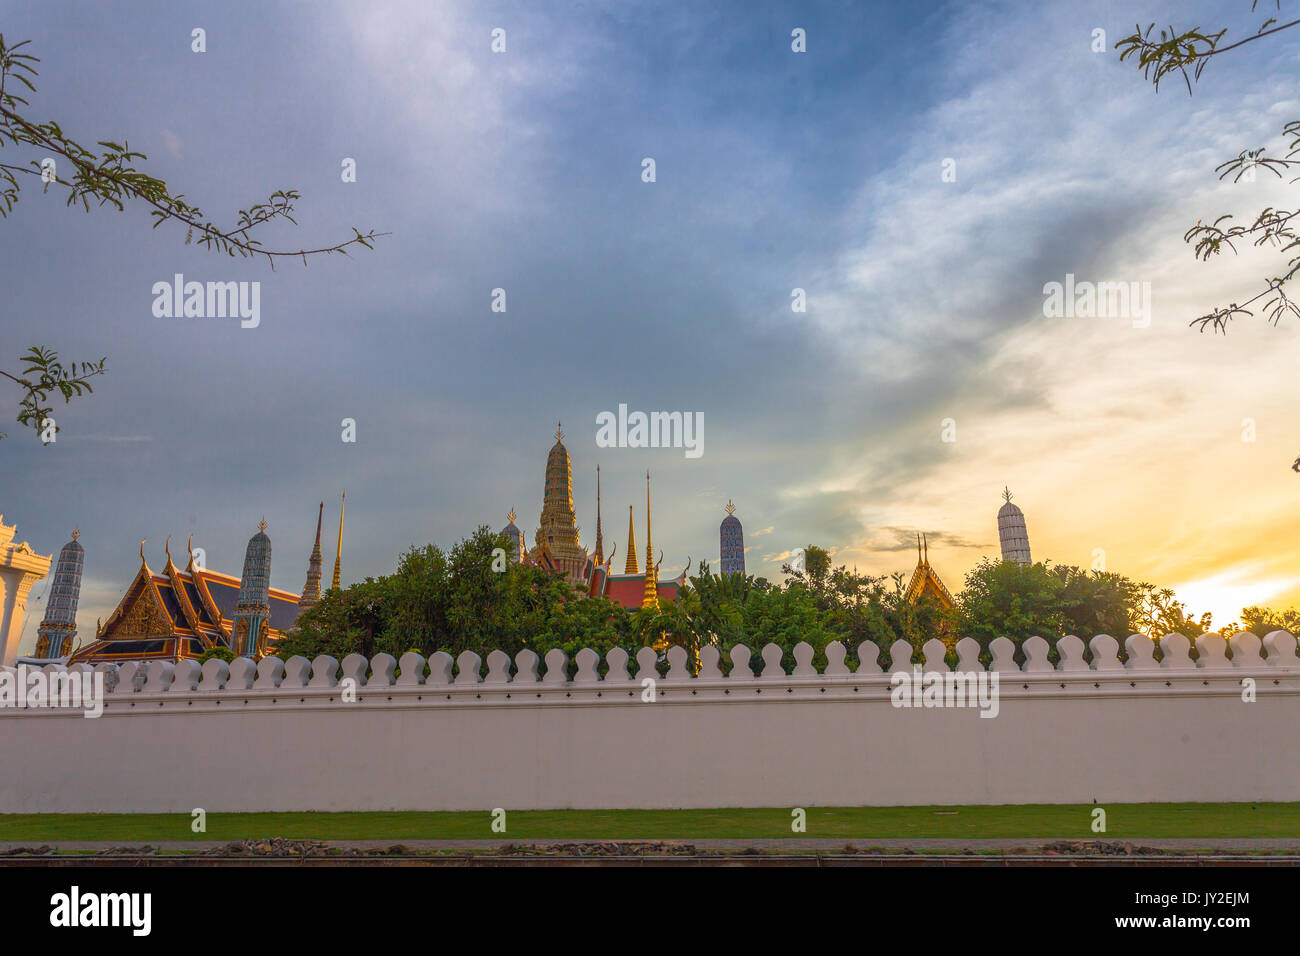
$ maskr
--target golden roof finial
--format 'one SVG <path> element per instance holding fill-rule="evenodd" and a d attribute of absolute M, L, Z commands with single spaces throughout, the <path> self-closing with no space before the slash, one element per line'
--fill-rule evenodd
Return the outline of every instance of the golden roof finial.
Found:
<path fill-rule="evenodd" d="M 192 533 L 188 536 L 187 543 L 187 552 L 192 553 L 192 541 L 193 535 Z"/>
<path fill-rule="evenodd" d="M 725 509 L 729 515 L 734 515 L 735 507 L 731 500 L 729 499 Z"/>
<path fill-rule="evenodd" d="M 557 421 L 557 431 L 555 436 L 557 441 L 561 441 L 563 437 L 562 428 L 561 423 Z"/>
<path fill-rule="evenodd" d="M 514 523 L 516 519 L 516 513 L 513 506 L 509 513 L 508 518 L 509 523 Z"/>
<path fill-rule="evenodd" d="M 165 552 L 168 563 L 172 562 L 171 561 L 171 557 L 169 549 L 170 535 L 168 535 L 165 542 Z"/>
<path fill-rule="evenodd" d="M 1013 496 L 1009 491 L 1008 487 L 1004 486 L 1004 500 L 1009 504 Z"/>
<path fill-rule="evenodd" d="M 259 532 L 264 532 L 266 525 L 265 519 L 263 515 L 259 523 Z"/>
<path fill-rule="evenodd" d="M 72 540 L 76 541 L 79 536 L 79 525 L 75 527 L 74 526 L 74 530 L 72 534 Z"/>
<path fill-rule="evenodd" d="M 147 540 L 147 538 L 142 538 L 140 542 L 140 556 L 142 560 L 142 566 L 145 562 L 145 558 L 143 550 L 143 547 Z"/>

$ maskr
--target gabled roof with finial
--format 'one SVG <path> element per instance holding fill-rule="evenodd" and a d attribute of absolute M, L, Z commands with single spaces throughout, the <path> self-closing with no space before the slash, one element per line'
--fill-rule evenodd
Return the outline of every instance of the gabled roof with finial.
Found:
<path fill-rule="evenodd" d="M 923 598 L 931 598 L 947 609 L 955 606 L 955 601 L 946 587 L 928 562 L 928 542 L 923 534 L 917 533 L 918 562 L 905 592 L 905 599 L 912 604 L 916 604 Z"/>
<path fill-rule="evenodd" d="M 115 611 L 101 623 L 97 622 L 95 640 L 75 651 L 69 662 L 87 662 L 135 660 L 177 660 L 197 657 L 205 649 L 229 642 L 229 622 L 233 619 L 241 579 L 197 566 L 190 536 L 187 546 L 189 561 L 184 571 L 178 570 L 171 559 L 169 541 L 165 544 L 166 564 L 160 573 L 149 568 L 143 552 L 144 538 L 140 545 L 141 566 Z M 276 588 L 269 588 L 270 626 L 275 638 L 291 625 L 297 614 L 299 595 Z"/>

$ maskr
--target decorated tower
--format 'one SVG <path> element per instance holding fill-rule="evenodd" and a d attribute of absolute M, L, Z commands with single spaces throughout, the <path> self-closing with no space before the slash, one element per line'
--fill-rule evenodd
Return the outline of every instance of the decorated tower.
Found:
<path fill-rule="evenodd" d="M 745 569 L 743 530 L 741 523 L 735 516 L 735 508 L 730 499 L 726 507 L 727 515 L 720 524 L 720 568 L 722 576 L 737 573 L 744 575 Z"/>
<path fill-rule="evenodd" d="M 509 523 L 500 531 L 509 541 L 507 550 L 508 562 L 513 563 L 519 563 L 525 558 L 524 537 L 522 532 L 515 523 L 516 514 L 513 507 L 508 516 Z"/>
<path fill-rule="evenodd" d="M 319 602 L 321 594 L 320 587 L 322 572 L 321 536 L 323 512 L 323 500 L 318 507 L 318 523 L 314 545 L 309 558 L 309 566 L 306 579 L 298 606 L 300 611 L 304 610 Z"/>
<path fill-rule="evenodd" d="M 259 525 L 259 531 L 248 542 L 239 591 L 231 629 L 231 650 L 235 655 L 257 659 L 262 655 L 267 631 L 269 627 L 270 605 L 269 590 L 271 555 L 271 543 L 265 532 L 266 523 L 263 518 Z"/>
<path fill-rule="evenodd" d="M 1011 502 L 1012 494 L 1004 488 L 1004 504 L 998 511 L 998 523 L 1003 561 L 1011 561 L 1029 565 L 1032 561 L 1025 517 L 1021 509 Z"/>
<path fill-rule="evenodd" d="M 572 583 L 581 585 L 587 582 L 590 572 L 590 563 L 586 550 L 581 547 L 572 497 L 572 474 L 570 456 L 562 441 L 562 428 L 557 425 L 556 441 L 548 455 L 545 477 L 543 507 L 535 539 L 538 561 L 565 574 Z"/>
<path fill-rule="evenodd" d="M 76 615 L 84 558 L 84 548 L 78 543 L 79 530 L 74 528 L 71 539 L 60 551 L 43 619 L 39 625 L 35 656 L 41 658 L 60 658 L 72 653 L 76 628 Z"/>

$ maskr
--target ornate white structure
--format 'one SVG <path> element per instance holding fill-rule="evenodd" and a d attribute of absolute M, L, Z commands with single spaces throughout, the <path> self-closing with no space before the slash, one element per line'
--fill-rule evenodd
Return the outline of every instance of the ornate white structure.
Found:
<path fill-rule="evenodd" d="M 0 514 L 0 665 L 11 666 L 15 663 L 23 627 L 27 598 L 33 584 L 49 572 L 53 555 L 40 556 L 25 542 L 14 543 L 16 526 L 4 525 Z"/>
<path fill-rule="evenodd" d="M 912 646 L 861 644 L 853 660 L 840 642 L 829 643 L 819 670 L 813 646 L 729 648 L 729 670 L 716 646 L 699 650 L 700 673 L 692 677 L 684 648 L 670 647 L 663 663 L 652 647 L 605 654 L 582 648 L 569 660 L 564 652 L 475 653 L 362 657 L 279 658 L 102 664 L 107 692 L 101 718 L 84 720 L 80 709 L 0 708 L 5 757 L 22 772 L 0 775 L 0 812 L 186 812 L 200 800 L 208 811 L 478 810 L 584 808 L 758 807 L 1300 800 L 1300 658 L 1294 636 L 1278 630 L 1266 636 L 1204 634 L 1192 644 L 1185 636 L 1061 638 L 1053 648 L 1040 636 L 1024 641 L 1021 666 L 1012 640 L 992 640 L 990 668 L 980 665 L 980 645 L 968 637 L 956 642 L 956 670 L 947 667 L 943 642 L 931 639 L 923 648 L 925 679 L 961 681 L 988 685 L 997 694 L 997 715 L 970 706 L 900 705 L 895 685 L 913 678 Z M 103 768 L 69 784 L 69 767 Z"/>
<path fill-rule="evenodd" d="M 1023 564 L 1032 564 L 1032 559 L 1024 514 L 1019 507 L 1011 503 L 1011 494 L 1008 489 L 1004 489 L 1004 505 L 999 509 L 998 516 L 999 533 L 1003 561 L 1012 561 Z"/>

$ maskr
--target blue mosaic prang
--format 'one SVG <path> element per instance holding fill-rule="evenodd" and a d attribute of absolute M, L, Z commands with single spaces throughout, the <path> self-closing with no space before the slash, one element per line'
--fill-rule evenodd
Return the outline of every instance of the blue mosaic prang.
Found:
<path fill-rule="evenodd" d="M 745 562 L 742 525 L 739 519 L 735 517 L 733 504 L 729 501 L 727 507 L 728 515 L 720 524 L 720 556 L 721 574 L 726 575 L 737 573 L 743 575 L 745 571 Z"/>
<path fill-rule="evenodd" d="M 43 658 L 60 658 L 71 652 L 76 631 L 76 616 L 84 559 L 84 548 L 78 543 L 79 530 L 74 529 L 72 539 L 61 549 L 50 591 L 47 599 L 45 615 L 38 630 L 36 656 Z"/>
<path fill-rule="evenodd" d="M 264 646 L 270 613 L 269 587 L 271 558 L 271 543 L 265 532 L 265 520 L 259 524 L 259 531 L 248 542 L 238 598 L 232 623 L 231 636 L 232 650 L 235 655 L 258 659 L 265 650 Z"/>

